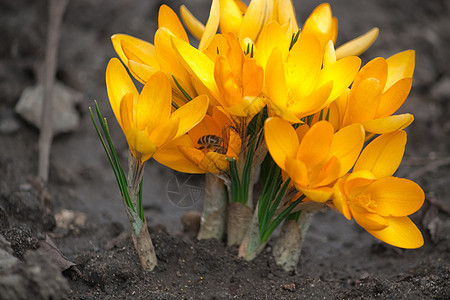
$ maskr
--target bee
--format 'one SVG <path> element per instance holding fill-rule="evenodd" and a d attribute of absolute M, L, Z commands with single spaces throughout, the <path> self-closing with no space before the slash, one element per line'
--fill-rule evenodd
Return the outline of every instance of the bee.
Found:
<path fill-rule="evenodd" d="M 215 135 L 205 135 L 201 137 L 200 137 L 197 142 L 200 146 L 200 150 L 204 149 L 222 154 L 225 154 L 226 152 L 223 138 L 220 137 Z"/>

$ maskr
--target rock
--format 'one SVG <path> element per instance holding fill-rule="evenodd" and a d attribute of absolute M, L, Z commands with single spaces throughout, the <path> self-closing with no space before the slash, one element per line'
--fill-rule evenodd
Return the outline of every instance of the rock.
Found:
<path fill-rule="evenodd" d="M 78 112 L 76 109 L 76 105 L 82 100 L 82 94 L 58 82 L 55 82 L 54 88 L 52 123 L 53 125 L 54 135 L 61 133 L 71 132 L 77 129 L 80 123 L 80 117 Z M 37 127 L 40 128 L 42 110 L 43 94 L 43 85 L 35 85 L 37 86 L 28 87 L 23 91 L 19 101 L 15 108 L 16 112 L 27 121 Z"/>
<path fill-rule="evenodd" d="M 13 134 L 17 132 L 20 128 L 20 124 L 19 123 L 13 114 L 14 113 L 6 113 L 8 114 L 3 114 L 0 118 L 0 133 L 7 134 Z"/>

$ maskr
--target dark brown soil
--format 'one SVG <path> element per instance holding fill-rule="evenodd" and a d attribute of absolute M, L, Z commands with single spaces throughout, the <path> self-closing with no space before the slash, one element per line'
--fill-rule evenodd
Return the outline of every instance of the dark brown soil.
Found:
<path fill-rule="evenodd" d="M 425 236 L 425 246 L 416 250 L 402 250 L 377 241 L 354 223 L 331 211 L 316 216 L 306 239 L 297 272 L 287 274 L 277 267 L 271 255 L 271 241 L 260 257 L 251 262 L 237 259 L 237 248 L 226 248 L 223 243 L 215 240 L 197 241 L 184 232 L 179 218 L 188 210 L 201 210 L 201 201 L 190 205 L 174 205 L 167 197 L 168 184 L 176 173 L 154 162 L 147 165 L 144 190 L 145 212 L 156 249 L 159 265 L 153 273 L 146 273 L 141 270 L 133 247 L 125 214 L 113 174 L 93 129 L 87 108 L 97 99 L 110 124 L 113 138 L 125 164 L 126 144 L 109 108 L 104 81 L 105 66 L 114 53 L 108 37 L 122 31 L 151 41 L 156 28 L 157 8 L 164 1 L 94 0 L 70 1 L 64 20 L 59 57 L 58 80 L 83 93 L 84 99 L 78 107 L 82 123 L 75 132 L 57 136 L 53 145 L 48 189 L 44 189 L 36 179 L 38 131 L 14 113 L 14 108 L 24 88 L 36 84 L 38 71 L 44 56 L 47 17 L 45 1 L 14 0 L 0 3 L 0 157 L 0 299 L 320 299 L 422 299 L 426 298 L 449 299 L 450 235 L 450 106 L 450 4 L 444 0 L 427 1 L 413 0 L 353 1 L 349 0 L 331 1 L 334 14 L 339 20 L 339 44 L 376 26 L 380 27 L 380 38 L 362 58 L 366 62 L 377 55 L 386 57 L 405 49 L 416 49 L 416 70 L 413 90 L 402 111 L 414 113 L 416 121 L 408 128 L 407 152 L 397 175 L 412 179 L 420 184 L 426 193 L 426 204 L 412 217 Z M 210 0 L 185 1 L 202 20 L 206 20 Z M 311 0 L 295 1 L 301 23 L 319 2 Z M 192 177 L 198 186 L 202 185 L 202 176 Z M 169 1 L 171 7 L 178 8 L 182 1 Z M 46 235 L 54 242 L 56 248 L 47 240 Z"/>

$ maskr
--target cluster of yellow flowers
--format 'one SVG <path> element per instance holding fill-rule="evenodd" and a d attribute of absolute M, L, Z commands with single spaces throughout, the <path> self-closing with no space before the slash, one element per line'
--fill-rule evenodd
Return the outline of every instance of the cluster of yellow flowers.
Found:
<path fill-rule="evenodd" d="M 406 142 L 405 128 L 414 121 L 411 114 L 393 115 L 406 99 L 411 89 L 414 66 L 414 51 L 410 50 L 396 54 L 387 59 L 377 57 L 361 67 L 360 55 L 374 42 L 378 34 L 377 28 L 335 49 L 337 33 L 337 20 L 332 14 L 329 4 L 318 5 L 300 29 L 297 23 L 291 0 L 252 0 L 248 6 L 239 0 L 213 0 L 208 21 L 204 26 L 182 5 L 181 16 L 187 28 L 200 41 L 197 48 L 190 44 L 187 33 L 175 12 L 166 5 L 161 6 L 153 44 L 125 34 L 117 34 L 112 37 L 113 46 L 120 59 L 112 58 L 107 66 L 106 79 L 108 94 L 113 111 L 125 135 L 134 158 L 142 164 L 151 157 L 174 170 L 190 173 L 213 173 L 227 181 L 230 176 L 230 160 L 237 161 L 242 167 L 250 152 L 268 151 L 285 178 L 290 178 L 290 187 L 297 190 L 294 200 L 303 194 L 302 203 L 317 202 L 337 210 L 348 219 L 352 218 L 372 235 L 385 242 L 402 248 L 418 248 L 424 243 L 421 233 L 408 216 L 417 211 L 424 202 L 424 192 L 415 182 L 393 176 L 402 159 Z M 265 121 L 257 135 L 265 138 L 256 146 L 250 147 L 250 122 L 265 111 Z M 145 86 L 139 94 L 126 69 Z"/>

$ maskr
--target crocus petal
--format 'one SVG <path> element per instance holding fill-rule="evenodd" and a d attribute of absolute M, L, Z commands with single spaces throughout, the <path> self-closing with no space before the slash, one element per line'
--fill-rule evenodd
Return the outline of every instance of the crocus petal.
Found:
<path fill-rule="evenodd" d="M 330 123 L 325 121 L 321 121 L 313 125 L 310 129 L 305 135 L 300 146 L 298 151 L 297 158 L 305 163 L 308 169 L 311 169 L 319 164 L 326 159 L 329 155 L 329 151 L 331 146 L 334 133 L 334 129 Z M 285 132 L 279 129 L 278 134 Z"/>
<path fill-rule="evenodd" d="M 181 42 L 186 43 L 180 39 L 176 37 L 166 28 L 162 27 L 157 30 L 154 37 L 155 47 L 156 53 L 160 64 L 161 70 L 169 74 L 173 75 L 177 78 L 181 78 L 186 84 L 191 82 L 190 73 L 184 68 L 180 66 L 180 61 L 177 57 L 176 52 L 172 46 L 172 39 L 178 40 Z M 192 86 L 189 90 L 193 90 Z"/>
<path fill-rule="evenodd" d="M 214 118 L 208 115 L 205 115 L 201 122 L 199 123 L 195 126 L 189 131 L 189 135 L 194 143 L 197 143 L 200 138 L 206 135 L 214 135 L 220 137 L 222 137 L 223 133 L 223 129 L 219 126 Z M 201 145 L 196 145 L 199 146 Z"/>
<path fill-rule="evenodd" d="M 183 40 L 187 42 L 189 42 L 188 37 L 178 17 L 174 11 L 168 6 L 164 4 L 162 5 L 161 5 L 159 9 L 158 20 L 158 26 L 159 28 L 164 27 L 168 29 L 174 35 Z"/>
<path fill-rule="evenodd" d="M 279 48 L 275 48 L 269 58 L 267 62 L 265 73 L 265 80 L 267 91 L 271 101 L 278 106 L 285 107 L 287 102 L 287 93 L 285 73 L 281 50 Z"/>
<path fill-rule="evenodd" d="M 291 98 L 295 99 L 293 104 L 288 107 L 291 112 L 295 114 L 298 118 L 302 118 L 308 116 L 317 112 L 326 105 L 326 101 L 328 98 L 333 87 L 333 83 L 334 82 L 330 81 L 322 86 L 316 89 L 309 95 L 305 97 L 302 97 L 295 94 L 291 94 Z"/>
<path fill-rule="evenodd" d="M 376 114 L 377 118 L 390 116 L 399 109 L 406 99 L 411 89 L 412 85 L 412 78 L 404 78 L 395 83 L 386 91 L 381 95 L 380 104 Z"/>
<path fill-rule="evenodd" d="M 309 180 L 308 171 L 305 164 L 302 161 L 288 157 L 286 157 L 285 165 L 286 171 L 297 186 L 305 187 L 309 184 Z"/>
<path fill-rule="evenodd" d="M 131 127 L 135 126 L 134 119 L 134 107 L 135 95 L 132 93 L 127 93 L 123 98 L 120 104 L 120 120 L 119 125 L 120 123 L 124 132 L 128 130 Z"/>
<path fill-rule="evenodd" d="M 236 159 L 238 158 L 241 148 L 241 139 L 239 135 L 233 130 L 229 130 L 228 133 L 229 137 L 228 141 L 226 157 L 233 157 Z"/>
<path fill-rule="evenodd" d="M 336 56 L 338 60 L 344 57 L 351 56 L 358 56 L 365 52 L 375 41 L 377 38 L 380 30 L 376 27 L 370 30 L 364 34 L 342 45 L 336 49 Z"/>
<path fill-rule="evenodd" d="M 386 60 L 388 65 L 388 78 L 385 87 L 384 91 L 388 90 L 391 86 L 400 80 L 404 78 L 412 78 L 414 70 L 415 64 L 415 50 L 408 50 L 399 53 L 392 56 Z"/>
<path fill-rule="evenodd" d="M 383 134 L 395 131 L 401 130 L 409 126 L 414 120 L 414 116 L 410 114 L 403 114 L 399 115 L 395 115 L 383 118 L 365 121 L 361 123 L 364 127 L 366 132 L 369 132 L 377 134 Z"/>
<path fill-rule="evenodd" d="M 123 63 L 128 66 L 128 58 L 126 54 L 123 49 L 123 45 L 132 45 L 132 48 L 142 55 L 140 55 L 147 64 L 157 69 L 159 66 L 156 56 L 155 47 L 150 43 L 135 37 L 124 34 L 116 34 L 111 37 L 113 46 L 116 52 L 119 56 Z"/>
<path fill-rule="evenodd" d="M 290 42 L 290 38 L 288 39 L 285 32 L 281 27 L 279 23 L 273 21 L 268 23 L 263 27 L 256 43 L 256 48 L 259 50 L 255 52 L 255 58 L 259 65 L 265 68 L 267 61 L 273 50 L 273 49 L 277 47 L 281 50 L 283 59 L 287 57 L 289 49 Z"/>
<path fill-rule="evenodd" d="M 370 184 L 362 193 L 370 194 L 372 201 L 376 202 L 376 212 L 381 215 L 386 216 L 400 217 L 409 215 L 415 213 L 424 204 L 424 193 L 420 186 L 410 180 L 402 178 L 392 177 L 384 177 Z"/>
<path fill-rule="evenodd" d="M 171 116 L 171 118 L 180 118 L 180 123 L 176 134 L 176 138 L 182 135 L 188 131 L 202 120 L 205 115 L 208 108 L 209 102 L 207 95 L 200 95 L 175 111 Z"/>
<path fill-rule="evenodd" d="M 310 185 L 315 187 L 322 186 L 326 186 L 334 182 L 338 177 L 340 173 L 341 168 L 341 164 L 339 160 L 333 155 L 324 166 L 320 165 L 315 168 L 311 170 Z"/>
<path fill-rule="evenodd" d="M 285 161 L 287 157 L 295 158 L 299 146 L 298 142 L 297 135 L 293 127 L 287 122 L 279 118 L 268 118 L 265 122 L 264 128 L 265 136 L 265 140 L 269 151 L 272 157 L 279 167 L 285 170 Z"/>
<path fill-rule="evenodd" d="M 368 232 L 378 239 L 394 246 L 408 249 L 412 249 L 421 247 L 424 243 L 422 235 L 420 231 L 414 223 L 407 217 L 388 217 L 384 219 L 388 220 L 389 226 L 382 230 L 376 231 L 368 230 Z"/>
<path fill-rule="evenodd" d="M 162 123 L 158 124 L 158 125 L 151 133 L 150 131 L 149 137 L 154 143 L 158 148 L 163 146 L 171 141 L 176 138 L 176 136 L 177 130 L 179 126 L 180 120 L 179 118 L 171 118 Z"/>
<path fill-rule="evenodd" d="M 179 151 L 178 146 L 195 147 L 188 135 L 183 135 L 176 139 L 175 139 L 158 150 L 153 157 L 157 161 L 162 164 L 174 170 L 181 172 L 195 174 L 200 174 L 205 173 L 205 171 L 189 160 Z"/>
<path fill-rule="evenodd" d="M 268 16 L 272 14 L 272 7 L 268 4 L 266 0 L 253 0 L 248 7 L 243 19 L 239 35 L 241 39 L 245 38 L 249 38 L 254 41 L 256 41 L 261 30 Z"/>
<path fill-rule="evenodd" d="M 343 214 L 346 219 L 350 220 L 351 218 L 351 214 L 348 206 L 346 197 L 344 192 L 343 183 L 344 185 L 344 181 L 343 179 L 339 179 L 333 187 L 334 192 L 333 193 L 333 203 L 337 210 Z"/>
<path fill-rule="evenodd" d="M 338 177 L 341 177 L 347 173 L 353 166 L 361 151 L 364 144 L 365 136 L 364 128 L 359 124 L 354 124 L 344 128 L 340 130 L 334 135 L 330 150 L 330 155 L 337 157 L 340 162 L 341 166 L 340 172 Z"/>
<path fill-rule="evenodd" d="M 236 1 L 234 0 L 220 0 L 220 31 L 223 33 L 233 32 L 237 36 L 239 33 L 243 17 L 242 13 Z"/>
<path fill-rule="evenodd" d="M 130 73 L 140 82 L 144 84 L 148 81 L 148 79 L 160 68 L 156 69 L 152 68 L 152 67 L 142 63 L 137 62 L 132 60 L 128 60 L 128 65 Z"/>
<path fill-rule="evenodd" d="M 110 103 L 113 111 L 120 125 L 122 126 L 121 122 L 120 113 L 120 103 L 123 98 L 126 94 L 131 93 L 137 96 L 138 94 L 137 90 L 134 84 L 128 74 L 125 68 L 120 61 L 116 58 L 112 58 L 109 62 L 107 67 L 106 74 L 106 80 L 107 92 Z"/>
<path fill-rule="evenodd" d="M 292 30 L 293 32 L 297 32 L 299 28 L 296 20 L 295 11 L 293 4 L 291 0 L 279 0 L 278 3 L 277 11 L 276 12 L 278 21 L 280 24 L 284 24 L 288 22 L 292 22 Z"/>
<path fill-rule="evenodd" d="M 370 78 L 376 78 L 380 83 L 380 87 L 383 89 L 385 86 L 388 74 L 388 62 L 383 58 L 379 57 L 374 59 L 373 59 L 363 66 L 358 73 L 355 78 L 353 85 L 357 85 L 361 82 Z"/>
<path fill-rule="evenodd" d="M 178 145 L 178 150 L 190 161 L 194 164 L 198 166 L 203 170 L 208 171 L 200 166 L 201 162 L 204 158 L 205 155 L 204 152 L 193 147 L 188 145 Z"/>
<path fill-rule="evenodd" d="M 328 3 L 323 3 L 314 9 L 314 10 L 305 22 L 305 23 L 302 29 L 301 34 L 313 34 L 318 38 L 323 48 L 329 40 L 332 40 L 333 36 L 333 24 L 331 8 Z"/>
<path fill-rule="evenodd" d="M 240 102 L 232 106 L 225 108 L 227 112 L 234 116 L 247 117 L 251 118 L 261 111 L 260 110 L 266 105 L 263 99 L 264 98 L 256 97 L 244 97 Z"/>
<path fill-rule="evenodd" d="M 364 121 L 370 120 L 374 118 L 378 107 L 381 96 L 381 91 L 382 87 L 379 80 L 375 78 L 371 77 L 359 82 L 358 84 L 354 83 L 351 90 L 349 95 L 349 99 L 346 111 L 343 119 L 342 126 L 346 126 L 355 123 L 360 123 Z"/>
<path fill-rule="evenodd" d="M 301 187 L 297 187 L 300 191 L 304 193 L 306 197 L 307 197 L 313 201 L 322 203 L 327 201 L 332 198 L 333 193 L 333 189 L 329 187 L 323 187 L 311 189 Z"/>
<path fill-rule="evenodd" d="M 212 2 L 208 20 L 207 21 L 204 32 L 202 36 L 198 47 L 199 51 L 202 51 L 207 48 L 212 39 L 217 32 L 219 24 L 220 18 L 220 5 L 219 0 L 213 0 Z"/>
<path fill-rule="evenodd" d="M 336 54 L 333 42 L 330 39 L 326 45 L 324 50 L 323 61 L 323 68 L 325 68 L 334 63 L 337 61 Z"/>
<path fill-rule="evenodd" d="M 226 159 L 226 156 L 222 154 L 210 151 L 206 153 L 203 159 L 200 164 L 200 167 L 204 169 L 209 173 L 219 173 L 228 169 L 229 163 Z"/>
<path fill-rule="evenodd" d="M 171 88 L 169 79 L 163 72 L 156 72 L 149 80 L 142 90 L 137 102 L 136 113 L 136 123 L 139 129 L 143 130 L 146 129 L 149 133 L 160 124 L 166 122 L 169 118 L 171 110 Z"/>
<path fill-rule="evenodd" d="M 393 175 L 397 169 L 402 159 L 406 142 L 406 133 L 403 131 L 395 131 L 395 132 L 384 134 L 378 137 L 366 146 L 354 167 L 354 171 L 365 170 L 369 170 L 378 178 L 380 178 Z"/>
<path fill-rule="evenodd" d="M 330 94 L 327 103 L 324 105 L 327 106 L 334 100 L 340 96 L 350 85 L 353 81 L 360 67 L 361 63 L 361 58 L 354 56 L 349 56 L 339 60 L 334 63 L 330 64 L 326 67 L 320 73 L 318 84 L 319 86 L 327 82 L 332 81 L 333 83 L 333 88 Z"/>
<path fill-rule="evenodd" d="M 181 5 L 180 10 L 180 14 L 183 21 L 186 26 L 191 34 L 198 40 L 201 40 L 203 34 L 205 30 L 205 28 L 204 24 L 194 17 L 191 12 L 187 9 L 185 5 Z"/>
<path fill-rule="evenodd" d="M 210 97 L 211 105 L 218 105 L 217 101 L 219 93 L 214 77 L 214 63 L 204 54 L 187 43 L 176 38 L 172 38 L 172 44 L 173 48 L 179 57 L 182 64 L 193 78 L 195 87 L 199 94 L 206 94 Z"/>
<path fill-rule="evenodd" d="M 369 170 L 361 170 L 359 171 L 354 171 L 348 175 L 345 181 L 343 188 L 344 188 L 344 192 L 347 196 L 351 198 L 355 197 L 363 191 L 369 184 L 373 182 L 377 179 L 375 175 Z"/>
<path fill-rule="evenodd" d="M 140 130 L 135 127 L 131 127 L 125 132 L 124 132 L 130 149 L 132 152 L 135 158 L 139 159 L 143 162 L 147 160 L 153 156 L 157 149 L 156 145 L 150 140 L 146 132 Z"/>
<path fill-rule="evenodd" d="M 367 230 L 378 231 L 386 228 L 389 224 L 383 217 L 373 213 L 359 213 L 353 210 L 352 211 L 352 215 L 356 222 L 362 227 Z"/>
<path fill-rule="evenodd" d="M 318 39 L 313 34 L 301 34 L 297 41 L 289 53 L 287 61 L 286 84 L 287 87 L 295 90 L 298 96 L 305 96 L 310 94 L 315 86 L 315 83 L 319 75 L 322 63 L 322 50 Z M 318 86 L 323 85 L 323 83 Z"/>

